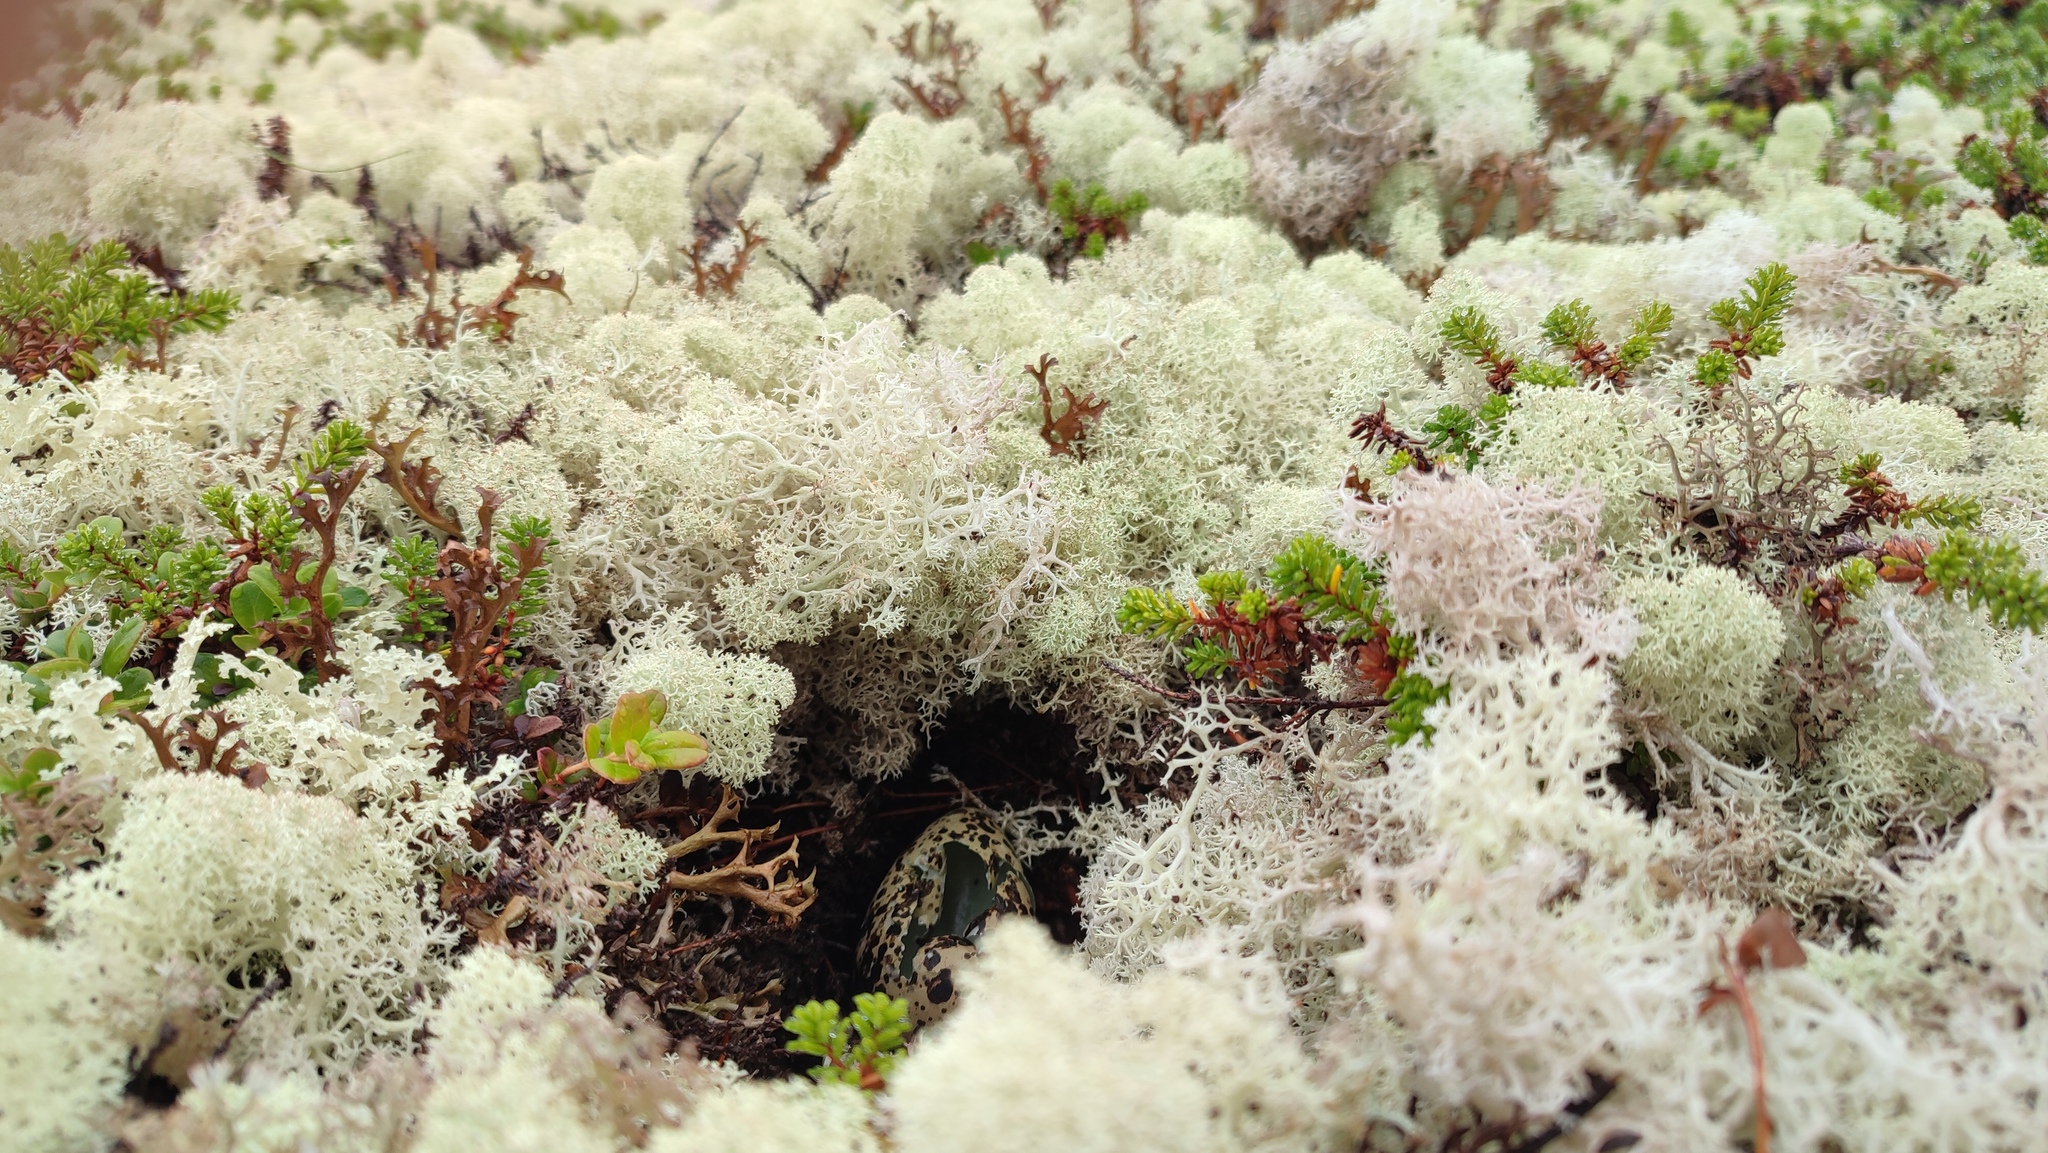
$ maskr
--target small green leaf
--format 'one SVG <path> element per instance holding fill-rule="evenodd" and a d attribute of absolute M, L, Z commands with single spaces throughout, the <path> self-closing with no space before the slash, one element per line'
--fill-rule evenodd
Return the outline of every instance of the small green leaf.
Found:
<path fill-rule="evenodd" d="M 1422 719 L 1429 707 L 1448 698 L 1450 691 L 1449 682 L 1437 683 L 1418 672 L 1404 672 L 1392 680 L 1386 694 L 1389 704 L 1384 724 L 1391 744 L 1404 745 L 1419 735 L 1428 746 L 1436 730 Z"/>
<path fill-rule="evenodd" d="M 1193 614 L 1189 606 L 1166 594 L 1147 588 L 1128 589 L 1115 615 L 1120 631 L 1168 640 L 1178 640 L 1193 624 Z"/>
<path fill-rule="evenodd" d="M 677 730 L 662 730 L 650 734 L 638 747 L 647 764 L 643 768 L 655 770 L 686 770 L 702 763 L 708 758 L 708 748 L 703 739 L 695 734 Z"/>
<path fill-rule="evenodd" d="M 113 715 L 124 710 L 135 710 L 148 707 L 152 700 L 153 681 L 146 669 L 130 668 L 122 671 L 116 679 L 118 688 L 108 696 L 98 711 L 102 716 Z"/>
<path fill-rule="evenodd" d="M 125 668 L 133 651 L 147 627 L 147 621 L 139 617 L 132 617 L 120 625 L 109 638 L 106 649 L 99 662 L 100 671 L 107 675 L 117 675 Z"/>
<path fill-rule="evenodd" d="M 590 769 L 599 776 L 616 784 L 629 784 L 637 780 L 642 774 L 641 770 L 622 757 L 605 756 L 589 760 Z"/>
<path fill-rule="evenodd" d="M 57 657 L 33 664 L 26 670 L 29 674 L 46 680 L 55 677 L 88 670 L 91 666 L 87 660 L 70 657 Z"/>
<path fill-rule="evenodd" d="M 527 696 L 536 685 L 544 683 L 553 683 L 558 676 L 554 669 L 528 669 L 521 677 L 511 692 L 507 695 L 504 707 L 506 718 L 515 718 L 525 714 Z"/>
<path fill-rule="evenodd" d="M 1188 646 L 1184 651 L 1185 666 L 1189 676 L 1197 678 L 1219 674 L 1229 669 L 1234 659 L 1230 651 L 1214 641 L 1202 640 Z"/>
<path fill-rule="evenodd" d="M 93 656 L 93 646 L 90 634 L 81 621 L 70 626 L 58 635 L 62 638 L 61 656 L 89 663 Z M 51 646 L 45 644 L 46 651 Z"/>
<path fill-rule="evenodd" d="M 1247 578 L 1243 572 L 1228 570 L 1219 570 L 1206 573 L 1197 579 L 1197 584 L 1214 608 L 1220 608 L 1223 604 L 1234 601 L 1243 595 L 1248 586 Z"/>
<path fill-rule="evenodd" d="M 0 761 L 0 794 L 23 796 L 35 799 L 52 786 L 42 779 L 45 773 L 55 770 L 61 762 L 61 757 L 55 750 L 47 747 L 36 747 L 23 754 L 20 766 L 16 769 Z"/>
<path fill-rule="evenodd" d="M 255 580 L 249 580 L 235 586 L 229 596 L 230 611 L 236 621 L 246 632 L 255 633 L 262 624 L 275 618 L 282 607 L 281 599 L 273 595 Z"/>
<path fill-rule="evenodd" d="M 622 753 L 627 745 L 638 742 L 658 723 L 666 708 L 665 696 L 658 691 L 622 693 L 610 719 L 610 729 L 606 741 L 606 750 L 615 756 Z"/>
<path fill-rule="evenodd" d="M 254 565 L 246 575 L 246 581 L 256 586 L 262 591 L 275 603 L 281 607 L 286 599 L 273 569 L 268 563 Z"/>

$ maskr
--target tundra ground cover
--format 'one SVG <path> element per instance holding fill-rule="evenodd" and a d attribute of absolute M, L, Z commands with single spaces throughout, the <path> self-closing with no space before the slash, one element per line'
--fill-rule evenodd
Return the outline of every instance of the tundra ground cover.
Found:
<path fill-rule="evenodd" d="M 360 0 L 84 2 L 65 10 L 75 48 L 11 94 L 0 138 L 0 967 L 0 1132 L 24 1150 L 264 1149 L 2030 1149 L 2048 1127 L 2048 682 L 2035 635 L 2048 624 L 2047 8 L 2028 4 L 1246 0 L 651 0 L 634 6 Z M 928 821 L 964 804 L 1006 830 L 1039 908 L 987 930 L 951 1016 L 906 1041 L 854 954 L 876 884 Z"/>

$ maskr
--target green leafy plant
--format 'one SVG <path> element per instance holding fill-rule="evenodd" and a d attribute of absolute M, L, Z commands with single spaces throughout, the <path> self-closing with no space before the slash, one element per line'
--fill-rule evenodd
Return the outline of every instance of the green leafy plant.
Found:
<path fill-rule="evenodd" d="M 291 475 L 272 491 L 240 494 L 225 484 L 208 491 L 201 499 L 227 535 L 226 609 L 242 631 L 233 638 L 244 651 L 274 647 L 285 662 L 296 665 L 310 656 L 316 677 L 324 681 L 342 674 L 334 632 L 339 617 L 370 605 L 366 590 L 342 582 L 336 569 L 341 547 L 337 538 L 343 507 L 370 473 L 369 442 L 360 425 L 338 419 L 328 424 L 293 464 Z"/>
<path fill-rule="evenodd" d="M 1018 247 L 1013 245 L 994 246 L 978 241 L 969 241 L 965 247 L 965 252 L 971 266 L 978 267 L 991 263 L 1000 264 L 1010 256 L 1019 251 Z"/>
<path fill-rule="evenodd" d="M 398 50 L 416 58 L 428 30 L 436 23 L 454 24 L 468 29 L 492 53 L 511 64 L 533 64 L 550 46 L 589 36 L 608 41 L 653 27 L 663 16 L 650 11 L 629 22 L 602 6 L 584 7 L 567 3 L 557 6 L 561 19 L 551 27 L 535 27 L 511 17 L 503 5 L 491 5 L 471 0 L 437 0 L 431 5 L 415 0 L 404 0 L 350 21 L 350 6 L 341 0 L 249 0 L 243 6 L 243 14 L 254 20 L 275 14 L 281 21 L 310 16 L 320 30 L 319 39 L 306 47 L 279 35 L 274 63 L 282 66 L 303 50 L 312 62 L 336 44 L 345 44 L 378 61 Z M 545 11 L 542 5 L 532 5 L 536 12 Z"/>
<path fill-rule="evenodd" d="M 84 622 L 77 622 L 45 637 L 35 653 L 40 659 L 26 665 L 13 664 L 29 688 L 32 708 L 44 708 L 50 704 L 50 682 L 60 677 L 80 673 L 95 673 L 115 679 L 117 686 L 104 700 L 99 711 L 104 715 L 148 705 L 153 679 L 145 668 L 129 668 L 129 661 L 149 622 L 140 617 L 132 617 L 114 629 L 103 645 L 96 645 Z"/>
<path fill-rule="evenodd" d="M 1924 576 L 1950 598 L 1960 595 L 1972 609 L 1984 608 L 1994 623 L 2007 628 L 2025 628 L 2038 634 L 2048 627 L 2048 578 L 2030 567 L 2018 546 L 2008 540 L 1988 541 L 1965 532 L 1951 530 L 1924 560 Z"/>
<path fill-rule="evenodd" d="M 1371 638 L 1381 624 L 1379 592 L 1383 579 L 1378 571 L 1319 535 L 1309 534 L 1295 538 L 1273 561 L 1266 574 L 1277 595 L 1299 602 L 1307 618 L 1335 632 L 1339 643 L 1357 643 Z"/>
<path fill-rule="evenodd" d="M 1083 257 L 1099 258 L 1105 253 L 1107 241 L 1128 239 L 1130 223 L 1145 211 L 1149 202 L 1142 192 L 1134 192 L 1120 198 L 1111 195 L 1100 185 L 1094 183 L 1079 191 L 1070 180 L 1061 179 L 1051 187 L 1046 207 L 1059 222 L 1064 239 Z"/>
<path fill-rule="evenodd" d="M 609 716 L 585 728 L 583 761 L 564 765 L 552 749 L 541 749 L 539 778 L 543 789 L 556 787 L 587 771 L 615 784 L 631 784 L 647 772 L 692 769 L 708 758 L 708 746 L 701 736 L 684 730 L 659 728 L 668 708 L 666 695 L 657 691 L 623 693 Z"/>
<path fill-rule="evenodd" d="M 1968 100 L 1986 108 L 2022 104 L 2048 82 L 2048 39 L 2044 39 L 2042 13 L 2030 3 L 2004 3 L 1999 0 L 1967 0 L 1958 4 L 1925 4 L 1910 0 L 1884 0 L 1894 24 L 1866 40 L 1856 57 L 1879 66 L 1895 86 L 1913 78 L 1955 101 Z"/>
<path fill-rule="evenodd" d="M 1567 366 L 1509 354 L 1498 327 L 1475 306 L 1456 308 L 1438 330 L 1446 347 L 1487 369 L 1487 384 L 1498 394 L 1510 394 L 1517 385 L 1554 388 L 1604 382 L 1619 388 L 1657 351 L 1672 326 L 1672 308 L 1660 302 L 1645 306 L 1635 317 L 1629 336 L 1613 347 L 1599 337 L 1592 309 L 1582 300 L 1575 299 L 1552 308 L 1540 325 L 1546 344 L 1569 357 Z"/>
<path fill-rule="evenodd" d="M 1694 186 L 1714 182 L 1725 158 L 1722 150 L 1710 139 L 1698 139 L 1687 149 L 1673 149 L 1660 155 L 1660 163 L 1681 185 Z"/>
<path fill-rule="evenodd" d="M 56 750 L 48 747 L 34 747 L 22 753 L 17 764 L 0 759 L 0 796 L 27 798 L 30 802 L 39 801 L 54 785 L 47 775 L 61 764 L 62 757 Z"/>
<path fill-rule="evenodd" d="M 189 293 L 170 289 L 135 265 L 129 248 L 116 240 L 83 246 L 58 233 L 21 249 L 0 243 L 0 366 L 24 384 L 55 376 L 75 382 L 91 380 L 107 365 L 135 365 L 160 371 L 166 367 L 167 345 L 171 336 L 225 328 L 239 304 L 236 294 L 215 289 Z"/>
<path fill-rule="evenodd" d="M 151 670 L 128 666 L 147 647 L 152 661 L 161 662 L 171 650 L 153 642 L 177 635 L 197 612 L 221 607 L 216 588 L 225 577 L 226 559 L 218 542 L 206 538 L 188 543 L 180 529 L 159 525 L 132 544 L 120 519 L 102 516 L 75 528 L 45 553 L 30 554 L 0 542 L 0 591 L 24 621 L 41 620 L 57 602 L 76 590 L 87 590 L 94 599 L 93 628 L 109 631 L 103 647 L 95 647 L 86 621 L 76 621 L 21 652 L 15 664 L 30 686 L 32 703 L 39 708 L 49 703 L 47 678 L 92 669 L 116 678 L 121 686 L 110 701 L 110 712 L 146 701 Z M 247 684 L 229 670 L 222 670 L 217 655 L 205 652 L 194 664 L 202 689 L 224 693 Z"/>
<path fill-rule="evenodd" d="M 1972 497 L 1935 496 L 1914 501 L 1898 490 L 1880 470 L 1882 462 L 1878 454 L 1865 452 L 1840 467 L 1839 476 L 1851 503 L 1844 513 L 1820 529 L 1822 537 L 1835 538 L 1863 531 L 1876 522 L 1895 528 L 1924 524 L 1943 529 L 1975 529 L 1982 517 L 1981 503 Z"/>
<path fill-rule="evenodd" d="M 227 559 L 218 542 L 208 539 L 189 542 L 179 527 L 156 525 L 131 545 L 124 522 L 114 517 L 99 517 L 78 527 L 58 541 L 51 554 L 61 568 L 41 571 L 34 585 L 15 585 L 17 590 L 35 595 L 16 598 L 17 607 L 30 608 L 24 601 L 41 601 L 36 608 L 48 607 L 48 593 L 77 586 L 89 586 L 105 596 L 106 611 L 115 622 L 138 616 L 149 622 L 152 637 L 177 627 L 214 599 L 213 586 L 226 574 Z M 46 592 L 40 586 L 54 575 L 58 578 Z"/>
<path fill-rule="evenodd" d="M 400 593 L 397 616 L 402 636 L 416 643 L 424 643 L 429 635 L 438 634 L 445 630 L 448 618 L 442 598 L 432 589 L 431 583 L 438 574 L 440 546 L 433 540 L 418 536 L 407 536 L 392 540 L 385 562 L 384 580 Z"/>
<path fill-rule="evenodd" d="M 2044 226 L 2044 215 L 2048 215 L 2048 143 L 2044 143 L 2043 129 L 2029 113 L 2017 112 L 2001 118 L 1999 131 L 1992 136 L 1971 135 L 1959 146 L 1955 171 L 1970 183 L 1989 192 L 1993 209 L 2006 220 L 2010 237 L 2022 246 L 2030 263 L 2048 263 L 2048 226 Z"/>
<path fill-rule="evenodd" d="M 1423 720 L 1426 710 L 1432 705 L 1449 697 L 1450 684 L 1436 682 L 1421 673 L 1408 671 L 1393 678 L 1386 691 L 1388 706 L 1384 721 L 1390 743 L 1403 746 L 1419 736 L 1426 746 L 1436 731 Z"/>
<path fill-rule="evenodd" d="M 1707 119 L 1723 126 L 1747 140 L 1756 141 L 1767 135 L 1771 126 L 1771 113 L 1769 107 L 1756 107 L 1732 101 L 1721 100 L 1708 102 L 1701 110 Z"/>
<path fill-rule="evenodd" d="M 1835 574 L 1801 586 L 1801 602 L 1824 634 L 1856 622 L 1842 612 L 1846 603 L 1867 594 L 1878 581 L 1915 584 L 1917 595 L 1961 595 L 1972 608 L 1986 608 L 1996 624 L 2039 631 L 2048 623 L 2048 580 L 2027 566 L 2017 546 L 2005 541 L 1987 541 L 1973 534 L 1982 520 L 1982 507 L 1975 498 L 1940 495 L 1914 500 L 1898 490 L 1880 470 L 1879 455 L 1865 452 L 1842 466 L 1839 475 L 1849 495 L 1850 508 L 1820 529 L 1822 539 L 1849 541 L 1850 553 Z M 1877 524 L 1899 529 L 1923 524 L 1947 532 L 1938 545 L 1923 539 L 1896 535 L 1878 544 L 1864 544 L 1854 536 Z"/>
<path fill-rule="evenodd" d="M 198 653 L 193 672 L 217 699 L 248 685 L 238 654 L 265 649 L 322 681 L 342 674 L 335 628 L 342 619 L 371 606 L 372 593 L 342 580 L 340 530 L 344 506 L 363 482 L 374 477 L 392 486 L 432 527 L 456 534 L 462 526 L 434 502 L 440 479 L 428 461 L 405 461 L 413 436 L 387 445 L 347 419 L 328 422 L 273 486 L 251 492 L 220 484 L 200 497 L 222 536 L 189 541 L 176 527 L 160 526 L 135 539 L 118 518 L 102 517 L 76 527 L 43 555 L 0 544 L 0 590 L 24 619 L 34 620 L 76 589 L 92 593 L 97 630 L 113 629 L 104 651 L 95 657 L 84 621 L 52 636 L 19 663 L 37 701 L 47 701 L 47 678 L 93 666 L 121 683 L 107 705 L 115 713 L 147 704 L 151 671 L 125 665 L 143 643 L 174 638 L 201 612 L 233 620 L 232 651 Z M 502 499 L 486 490 L 477 512 L 478 537 L 473 544 L 453 538 L 438 546 L 415 536 L 393 542 L 384 578 L 398 593 L 397 615 L 404 638 L 439 655 L 454 677 L 423 681 L 445 756 L 456 757 L 468 747 L 474 708 L 504 705 L 503 694 L 517 685 L 521 713 L 528 683 L 517 642 L 545 607 L 549 575 L 544 563 L 552 532 L 545 519 L 515 516 L 495 539 L 492 522 Z M 552 731 L 530 720 L 520 727 L 522 736 Z"/>
<path fill-rule="evenodd" d="M 911 1030 L 908 1001 L 881 993 L 856 994 L 853 1014 L 843 1017 L 836 1001 L 811 1001 L 793 1009 L 784 1026 L 795 1037 L 785 1045 L 787 1051 L 819 1057 L 822 1063 L 809 1072 L 820 1084 L 842 1084 L 876 1092 L 886 1087 L 886 1079 L 904 1055 L 906 1039 Z"/>
<path fill-rule="evenodd" d="M 1941 185 L 1954 174 L 1929 163 L 1919 156 L 1901 154 L 1890 134 L 1890 117 L 1885 115 L 1879 118 L 1879 133 L 1872 147 L 1865 151 L 1864 158 L 1870 165 L 1875 186 L 1863 192 L 1864 201 L 1880 210 L 1905 220 L 1914 220 L 1947 202 L 1947 190 Z"/>
<path fill-rule="evenodd" d="M 1321 536 L 1310 534 L 1294 539 L 1268 566 L 1264 587 L 1237 570 L 1211 571 L 1196 580 L 1203 600 L 1182 600 L 1157 589 L 1128 589 L 1115 617 L 1123 632 L 1179 644 L 1184 671 L 1193 679 L 1226 676 L 1242 681 L 1255 695 L 1227 698 L 1234 703 L 1266 704 L 1292 709 L 1296 720 L 1331 709 L 1389 708 L 1389 733 L 1401 744 L 1421 729 L 1400 719 L 1403 707 L 1419 715 L 1421 706 L 1403 706 L 1397 695 L 1417 693 L 1420 684 L 1401 680 L 1417 651 L 1413 639 L 1394 632 L 1382 614 L 1380 572 Z M 1267 690 L 1302 677 L 1312 663 L 1341 657 L 1379 697 L 1341 702 L 1313 696 L 1281 696 Z M 1171 700 L 1191 704 L 1197 696 L 1163 690 L 1119 669 L 1113 671 Z"/>
<path fill-rule="evenodd" d="M 1207 604 L 1180 600 L 1154 589 L 1129 589 L 1115 616 L 1124 632 L 1182 643 L 1183 664 L 1191 677 L 1199 678 L 1231 673 L 1254 689 L 1305 669 L 1311 661 L 1326 659 L 1340 646 L 1362 643 L 1379 625 L 1377 617 L 1379 574 L 1357 558 L 1318 536 L 1304 536 L 1291 543 L 1275 560 L 1268 574 L 1273 591 L 1254 585 L 1242 572 L 1213 571 L 1197 579 Z"/>
<path fill-rule="evenodd" d="M 1796 278 L 1783 263 L 1770 263 L 1748 277 L 1742 297 L 1724 299 L 1711 306 L 1707 315 L 1726 335 L 1710 342 L 1708 351 L 1700 355 L 1695 362 L 1694 378 L 1703 385 L 1718 390 L 1734 379 L 1748 380 L 1753 370 L 1753 360 L 1777 355 L 1784 347 L 1784 333 L 1779 323 L 1790 308 L 1796 286 Z"/>
<path fill-rule="evenodd" d="M 399 621 L 408 638 L 440 656 L 453 677 L 452 682 L 422 681 L 418 686 L 435 705 L 436 734 L 451 757 L 468 747 L 477 706 L 503 708 L 506 693 L 521 676 L 516 666 L 523 656 L 515 644 L 545 607 L 549 574 L 543 563 L 553 536 L 546 518 L 512 516 L 499 541 L 495 536 L 495 515 L 504 498 L 483 489 L 477 513 L 478 535 L 474 544 L 452 539 L 437 548 L 421 538 L 396 540 L 386 563 L 385 581 L 400 593 Z"/>
<path fill-rule="evenodd" d="M 1476 467 L 1484 450 L 1498 435 L 1501 424 L 1512 410 L 1512 402 L 1505 394 L 1494 393 L 1474 412 L 1456 404 L 1442 406 L 1422 430 L 1428 435 L 1428 448 L 1440 457 L 1452 457 L 1462 460 L 1468 471 Z"/>
<path fill-rule="evenodd" d="M 1467 306 L 1454 309 L 1440 327 L 1439 335 L 1451 350 L 1471 359 L 1488 369 L 1487 384 L 1497 392 L 1509 391 L 1519 362 L 1507 353 L 1499 330 L 1478 307 Z"/>

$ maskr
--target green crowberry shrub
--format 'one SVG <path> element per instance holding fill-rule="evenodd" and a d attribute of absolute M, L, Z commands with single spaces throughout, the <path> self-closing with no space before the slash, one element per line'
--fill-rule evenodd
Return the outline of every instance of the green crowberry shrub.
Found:
<path fill-rule="evenodd" d="M 135 265 L 128 246 L 112 239 L 87 246 L 56 233 L 23 249 L 0 243 L 0 366 L 24 384 L 52 375 L 72 381 L 89 381 L 106 366 L 133 365 L 163 371 L 170 337 L 198 331 L 219 332 L 227 325 L 239 304 L 235 294 L 217 289 L 188 293 L 170 289 Z"/>

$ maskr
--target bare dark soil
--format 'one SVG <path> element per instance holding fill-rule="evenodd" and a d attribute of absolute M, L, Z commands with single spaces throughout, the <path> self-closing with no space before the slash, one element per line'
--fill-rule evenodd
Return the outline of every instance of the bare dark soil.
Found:
<path fill-rule="evenodd" d="M 1103 789 L 1067 724 L 999 703 L 966 703 L 946 719 L 907 773 L 860 790 L 852 812 L 836 816 L 817 784 L 762 796 L 744 806 L 738 824 L 752 828 L 780 823 L 779 836 L 798 835 L 804 873 L 815 871 L 817 899 L 794 926 L 743 902 L 720 899 L 677 903 L 662 948 L 649 947 L 658 932 L 666 894 L 620 909 L 605 926 L 608 970 L 621 979 L 612 999 L 634 993 L 646 1000 L 672 1035 L 693 1041 L 705 1058 L 731 1060 L 760 1075 L 796 1073 L 811 1061 L 785 1053 L 781 1020 L 790 1008 L 811 999 L 833 999 L 844 1005 L 874 985 L 854 964 L 869 902 L 887 869 L 932 821 L 962 804 L 961 785 L 989 806 L 1103 801 Z M 1086 863 L 1069 853 L 1053 851 L 1030 864 L 1039 917 L 1059 941 L 1078 941 L 1077 888 Z M 719 801 L 715 783 L 671 783 L 640 827 L 668 841 L 688 833 Z"/>

